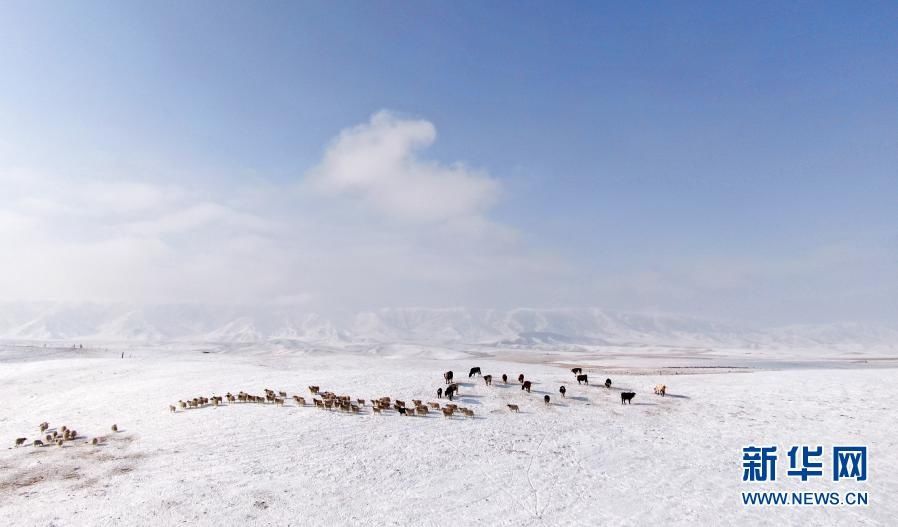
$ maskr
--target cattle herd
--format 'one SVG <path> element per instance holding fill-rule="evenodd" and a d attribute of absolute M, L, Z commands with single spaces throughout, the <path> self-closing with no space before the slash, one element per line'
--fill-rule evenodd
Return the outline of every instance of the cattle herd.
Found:
<path fill-rule="evenodd" d="M 338 411 L 350 414 L 362 414 L 369 408 L 374 415 L 393 414 L 403 416 L 428 416 L 431 412 L 441 414 L 446 418 L 460 417 L 471 418 L 475 416 L 474 410 L 452 403 L 460 388 L 458 383 L 454 382 L 454 372 L 448 371 L 443 374 L 445 387 L 440 387 L 435 391 L 438 399 L 446 398 L 451 402 L 443 404 L 431 401 L 426 403 L 419 399 L 411 399 L 410 404 L 405 401 L 386 396 L 370 399 L 354 398 L 349 395 L 338 395 L 332 391 L 321 390 L 320 386 L 308 386 L 310 398 L 294 394 L 291 399 L 296 407 L 313 407 L 323 410 Z M 240 391 L 235 394 L 228 392 L 223 396 L 214 395 L 210 397 L 201 396 L 180 400 L 168 408 L 171 413 L 208 407 L 216 407 L 226 404 L 271 404 L 277 406 L 284 406 L 289 393 L 266 388 L 258 395 Z M 74 430 L 62 425 L 59 429 L 51 428 L 46 421 L 39 425 L 40 433 L 46 435 L 31 442 L 34 447 L 44 447 L 55 443 L 59 448 L 82 437 Z M 467 378 L 481 376 L 486 386 L 492 386 L 493 375 L 483 375 L 480 367 L 472 367 Z M 588 383 L 588 377 L 579 366 L 571 369 L 578 383 Z M 620 391 L 621 404 L 631 404 L 637 393 L 630 391 Z M 532 383 L 521 373 L 517 378 L 522 390 L 531 393 Z M 654 387 L 654 394 L 666 396 L 667 386 L 660 383 Z M 103 443 L 106 437 L 98 436 L 84 443 L 95 445 Z M 15 447 L 25 446 L 29 438 L 21 437 L 15 440 Z M 516 404 L 506 404 L 509 412 L 518 413 L 521 408 Z M 604 387 L 610 390 L 613 383 L 610 378 L 605 380 Z M 567 390 L 563 384 L 558 391 L 565 399 Z M 550 395 L 545 394 L 543 400 L 546 406 L 551 404 Z M 508 374 L 501 374 L 502 384 L 508 384 Z M 118 425 L 112 424 L 111 431 L 118 432 Z"/>

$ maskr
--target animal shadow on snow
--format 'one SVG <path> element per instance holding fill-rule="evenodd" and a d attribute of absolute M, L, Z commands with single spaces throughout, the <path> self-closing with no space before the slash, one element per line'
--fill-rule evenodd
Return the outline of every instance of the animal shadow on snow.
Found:
<path fill-rule="evenodd" d="M 626 403 L 629 404 L 641 406 L 645 405 L 646 406 L 655 406 L 658 404 L 656 403 L 636 402 L 632 402 L 630 403 Z"/>
<path fill-rule="evenodd" d="M 665 397 L 681 399 L 692 399 L 688 396 L 684 395 L 670 394 L 669 393 L 665 395 Z"/>
<path fill-rule="evenodd" d="M 588 399 L 587 397 L 579 396 L 569 396 L 565 398 L 567 399 L 579 401 L 588 401 Z"/>

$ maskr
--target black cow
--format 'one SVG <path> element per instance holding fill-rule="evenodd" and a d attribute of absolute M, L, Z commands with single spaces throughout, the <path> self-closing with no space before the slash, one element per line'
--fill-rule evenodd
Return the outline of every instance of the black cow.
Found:
<path fill-rule="evenodd" d="M 612 382 L 610 378 L 606 378 L 605 383 L 604 382 L 605 387 L 610 389 L 612 384 Z"/>
<path fill-rule="evenodd" d="M 491 385 L 492 377 L 492 375 L 487 375 L 482 377 L 486 385 L 489 386 Z"/>
<path fill-rule="evenodd" d="M 621 395 L 621 404 L 627 403 L 632 405 L 631 400 L 635 397 L 636 393 L 634 392 L 622 392 Z"/>
<path fill-rule="evenodd" d="M 572 373 L 576 375 L 582 374 L 582 370 L 583 371 L 581 367 L 575 367 L 577 368 L 572 368 Z"/>
<path fill-rule="evenodd" d="M 398 406 L 396 406 L 395 409 L 402 415 L 406 415 L 406 408 Z"/>
<path fill-rule="evenodd" d="M 579 385 L 583 382 L 585 382 L 588 386 L 588 375 L 586 374 L 580 374 L 576 376 L 576 378 Z"/>
<path fill-rule="evenodd" d="M 482 375 L 480 367 L 473 367 L 472 369 L 471 367 L 469 374 L 469 378 L 476 374 L 481 375 Z"/>
<path fill-rule="evenodd" d="M 519 375 L 518 378 L 519 383 L 523 383 L 525 378 L 523 373 Z"/>
<path fill-rule="evenodd" d="M 453 379 L 454 375 L 452 371 L 448 371 L 444 373 L 444 379 L 446 384 L 451 384 Z"/>
<path fill-rule="evenodd" d="M 565 386 L 561 386 L 559 389 L 559 391 L 561 394 L 564 399 L 565 397 L 566 392 L 566 388 Z"/>
<path fill-rule="evenodd" d="M 437 390 L 437 396 L 438 398 L 442 398 L 443 394 L 443 390 L 440 386 Z"/>
<path fill-rule="evenodd" d="M 526 390 L 529 394 L 531 390 L 531 381 L 524 381 L 522 384 L 521 388 L 522 390 Z"/>
<path fill-rule="evenodd" d="M 550 397 L 547 393 L 545 396 L 544 394 L 544 401 L 546 405 L 549 405 L 550 403 Z"/>
<path fill-rule="evenodd" d="M 502 379 L 503 383 L 507 384 L 507 374 L 503 374 L 502 377 Z"/>

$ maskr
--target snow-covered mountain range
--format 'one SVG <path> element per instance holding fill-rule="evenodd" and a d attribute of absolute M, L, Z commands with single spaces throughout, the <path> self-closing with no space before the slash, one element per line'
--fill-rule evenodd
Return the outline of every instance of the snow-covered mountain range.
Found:
<path fill-rule="evenodd" d="M 62 304 L 35 303 L 31 304 L 0 304 L 0 341 L 63 341 L 153 343 L 166 342 L 206 342 L 244 344 L 285 341 L 327 345 L 343 345 L 357 343 L 399 343 L 404 342 L 532 347 L 582 345 L 655 346 L 697 346 L 702 347 L 872 349 L 898 350 L 898 330 L 886 327 L 852 323 L 761 328 L 712 321 L 685 316 L 612 312 L 599 309 L 514 309 L 510 310 L 399 308 L 327 316 L 281 306 L 252 307 L 187 305 Z"/>

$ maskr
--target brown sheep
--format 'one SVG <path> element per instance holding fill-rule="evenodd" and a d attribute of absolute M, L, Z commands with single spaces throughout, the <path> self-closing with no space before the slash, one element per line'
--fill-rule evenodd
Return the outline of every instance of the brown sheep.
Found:
<path fill-rule="evenodd" d="M 45 437 L 45 439 L 48 444 L 53 442 L 53 437 L 51 434 L 47 434 Z"/>
<path fill-rule="evenodd" d="M 92 439 L 91 442 L 92 445 L 97 445 L 99 442 L 98 437 L 97 439 L 96 437 Z"/>
<path fill-rule="evenodd" d="M 308 386 L 309 390 L 312 395 L 317 395 L 320 389 L 319 386 Z"/>
<path fill-rule="evenodd" d="M 507 404 L 508 409 L 513 412 L 519 413 L 519 406 L 514 404 Z"/>
<path fill-rule="evenodd" d="M 443 408 L 442 411 L 444 418 L 448 418 L 452 416 L 453 414 L 453 410 L 450 408 Z"/>
<path fill-rule="evenodd" d="M 175 413 L 177 410 L 175 406 L 173 405 L 169 405 L 170 413 Z"/>
<path fill-rule="evenodd" d="M 116 424 L 113 424 L 111 427 L 112 432 L 118 432 L 118 428 Z"/>
<path fill-rule="evenodd" d="M 465 416 L 469 418 L 473 418 L 474 416 L 474 411 L 469 409 L 464 409 L 463 412 Z"/>
<path fill-rule="evenodd" d="M 432 409 L 436 410 L 440 409 L 440 404 L 435 402 L 429 402 L 428 404 Z"/>
<path fill-rule="evenodd" d="M 379 406 L 376 406 L 372 407 L 372 409 L 375 414 L 381 414 L 382 412 L 381 408 Z"/>
<path fill-rule="evenodd" d="M 654 393 L 658 395 L 665 396 L 667 387 L 663 384 L 659 384 L 654 387 Z"/>
<path fill-rule="evenodd" d="M 58 447 L 62 447 L 64 445 L 64 441 L 62 439 L 58 439 L 57 441 L 57 445 Z"/>
<path fill-rule="evenodd" d="M 41 434 L 49 428 L 49 424 L 47 422 L 42 422 L 39 426 Z"/>

